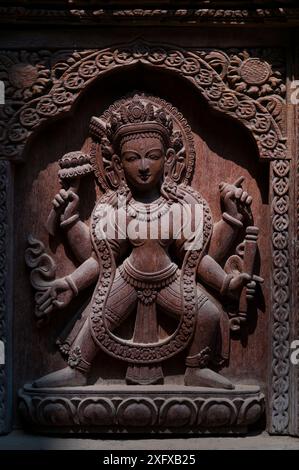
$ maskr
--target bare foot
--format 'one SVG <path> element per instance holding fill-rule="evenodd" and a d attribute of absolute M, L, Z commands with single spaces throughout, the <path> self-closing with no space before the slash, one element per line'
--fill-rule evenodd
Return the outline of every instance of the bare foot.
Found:
<path fill-rule="evenodd" d="M 49 374 L 33 382 L 33 387 L 40 388 L 52 387 L 56 387 L 75 386 L 86 385 L 87 381 L 86 377 L 83 373 L 76 369 L 71 368 L 68 366 L 65 368 Z"/>
<path fill-rule="evenodd" d="M 195 386 L 217 388 L 234 389 L 235 387 L 230 381 L 218 373 L 215 372 L 210 369 L 206 368 L 203 369 L 187 367 L 185 374 L 185 385 L 190 386 Z"/>

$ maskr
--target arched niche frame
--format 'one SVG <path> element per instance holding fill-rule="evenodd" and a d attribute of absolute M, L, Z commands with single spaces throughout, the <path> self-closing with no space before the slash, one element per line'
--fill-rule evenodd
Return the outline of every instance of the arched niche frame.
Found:
<path fill-rule="evenodd" d="M 103 50 L 78 52 L 74 53 L 68 66 L 47 93 L 26 103 L 8 122 L 5 141 L 2 147 L 1 157 L 13 161 L 22 161 L 25 146 L 31 135 L 43 122 L 69 111 L 76 99 L 93 81 L 115 69 L 122 69 L 140 63 L 150 67 L 167 70 L 179 75 L 193 84 L 195 89 L 205 98 L 211 107 L 232 117 L 244 125 L 250 132 L 255 140 L 260 158 L 270 162 L 271 211 L 272 269 L 271 329 L 269 333 L 272 339 L 271 356 L 271 374 L 269 385 L 269 415 L 270 419 L 269 430 L 273 433 L 283 434 L 289 432 L 289 352 L 290 308 L 289 235 L 289 185 L 290 163 L 287 153 L 286 140 L 274 118 L 262 103 L 244 94 L 231 89 L 226 85 L 221 76 L 208 62 L 195 52 L 172 46 L 136 42 L 128 45 L 114 46 Z"/>

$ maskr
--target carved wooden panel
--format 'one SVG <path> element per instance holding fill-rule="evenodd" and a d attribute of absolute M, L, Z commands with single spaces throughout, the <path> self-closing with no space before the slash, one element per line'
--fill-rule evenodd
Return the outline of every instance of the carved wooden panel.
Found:
<path fill-rule="evenodd" d="M 290 179 L 292 170 L 286 137 L 285 74 L 285 57 L 283 51 L 270 49 L 226 50 L 188 50 L 178 47 L 136 42 L 102 50 L 18 52 L 3 51 L 0 57 L 1 78 L 5 81 L 8 102 L 1 110 L 1 156 L 12 161 L 25 160 L 26 167 L 16 172 L 16 220 L 17 260 L 22 258 L 26 244 L 26 233 L 35 233 L 47 247 L 48 239 L 43 227 L 50 205 L 50 200 L 59 188 L 56 176 L 58 159 L 66 152 L 81 149 L 88 132 L 88 121 L 92 114 L 100 115 L 107 107 L 132 89 L 132 83 L 166 99 L 180 109 L 191 125 L 197 155 L 192 186 L 201 192 L 211 205 L 213 214 L 219 215 L 218 202 L 206 175 L 213 175 L 213 182 L 240 176 L 240 170 L 245 171 L 249 191 L 254 193 L 253 211 L 261 228 L 261 273 L 266 280 L 263 290 L 267 305 L 261 307 L 258 317 L 251 323 L 247 349 L 239 338 L 234 338 L 231 345 L 232 361 L 226 371 L 229 376 L 244 379 L 246 374 L 252 374 L 253 380 L 261 384 L 269 399 L 266 411 L 270 431 L 277 434 L 287 433 L 289 429 L 289 352 L 291 287 L 290 256 Z M 21 348 L 30 356 L 40 356 L 33 369 L 29 370 L 16 365 L 15 376 L 18 387 L 49 371 L 49 366 L 57 368 L 62 367 L 63 362 L 54 349 L 55 338 L 67 315 L 58 318 L 55 324 L 37 332 L 32 313 L 32 295 L 25 266 L 19 266 L 15 274 L 15 285 L 21 286 L 24 296 L 15 299 L 16 334 Z M 55 256 L 58 274 L 62 275 L 74 268 L 74 260 L 69 259 L 58 238 L 57 244 L 50 247 Z M 83 185 L 82 194 L 93 196 L 102 192 L 87 178 Z M 30 331 L 22 340 L 20 333 L 24 312 Z M 91 204 L 86 202 L 82 210 L 84 220 L 89 219 Z M 191 100 L 205 117 L 204 121 L 187 105 Z M 250 359 L 254 350 L 261 367 L 256 371 L 256 362 Z M 269 324 L 271 328 L 267 340 L 261 341 Z M 122 374 L 124 369 L 116 367 L 108 358 L 108 363 Z M 271 357 L 270 364 L 261 360 L 267 354 Z M 124 79 L 118 88 L 114 86 L 120 76 Z M 270 187 L 270 201 L 267 200 L 267 183 Z M 45 199 L 42 205 L 39 200 L 41 193 Z M 106 95 L 100 89 L 106 85 Z M 167 85 L 171 76 L 173 81 L 172 85 Z M 23 205 L 24 193 L 28 195 Z M 106 339 L 108 349 L 111 339 Z M 180 86 L 181 96 L 176 95 Z M 219 134 L 215 138 L 215 127 Z M 53 344 L 49 346 L 49 335 Z M 267 387 L 267 377 L 271 378 Z M 24 306 L 24 297 L 28 306 Z"/>

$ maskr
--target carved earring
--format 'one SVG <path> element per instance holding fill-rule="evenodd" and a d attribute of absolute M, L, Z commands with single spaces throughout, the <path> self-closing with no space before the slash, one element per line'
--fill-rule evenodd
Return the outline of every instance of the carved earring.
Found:
<path fill-rule="evenodd" d="M 114 167 L 118 174 L 120 174 L 122 171 L 122 167 L 120 159 L 118 155 L 117 154 L 113 154 L 111 160 L 112 166 Z"/>
<path fill-rule="evenodd" d="M 176 154 L 174 150 L 175 149 L 169 148 L 166 153 L 166 159 L 164 167 L 164 179 L 171 177 L 175 161 Z"/>
<path fill-rule="evenodd" d="M 119 158 L 116 154 L 113 154 L 111 158 L 109 167 L 110 167 L 108 172 L 108 168 L 106 168 L 107 175 L 109 178 L 111 183 L 115 189 L 120 185 L 124 177 L 123 174 L 121 164 Z"/>
<path fill-rule="evenodd" d="M 121 161 L 118 155 L 117 154 L 113 154 L 111 161 L 111 165 L 113 168 L 114 172 L 117 177 L 118 181 L 118 187 L 128 188 L 127 187 L 127 186 Z"/>

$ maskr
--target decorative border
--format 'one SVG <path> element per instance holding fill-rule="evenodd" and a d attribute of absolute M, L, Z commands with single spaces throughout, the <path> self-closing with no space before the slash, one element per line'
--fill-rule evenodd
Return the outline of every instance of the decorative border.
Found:
<path fill-rule="evenodd" d="M 0 154 L 3 158 L 19 160 L 26 142 L 32 133 L 43 121 L 69 111 L 72 105 L 81 92 L 96 79 L 114 69 L 127 67 L 140 63 L 153 67 L 167 69 L 183 77 L 194 85 L 196 89 L 200 91 L 212 108 L 231 116 L 241 122 L 252 134 L 256 142 L 261 158 L 270 159 L 274 158 L 281 159 L 287 157 L 286 141 L 276 120 L 264 103 L 235 89 L 230 89 L 213 67 L 215 60 L 210 62 L 202 58 L 201 54 L 170 46 L 149 44 L 144 42 L 136 42 L 132 44 L 114 47 L 99 51 L 88 51 L 76 52 L 60 79 L 56 81 L 48 94 L 31 100 L 23 106 L 6 121 L 2 122 Z M 250 63 L 246 73 L 252 75 L 253 64 Z M 220 64 L 216 61 L 215 67 Z"/>
<path fill-rule="evenodd" d="M 163 433 L 180 432 L 197 434 L 206 433 L 246 433 L 247 426 L 257 421 L 262 415 L 264 411 L 264 396 L 257 387 L 239 390 L 215 392 L 208 391 L 208 396 L 191 387 L 164 388 L 158 387 L 150 392 L 144 388 L 135 386 L 124 391 L 116 387 L 107 391 L 99 387 L 85 391 L 77 386 L 75 391 L 63 391 L 56 389 L 46 389 L 42 391 L 25 386 L 19 393 L 19 409 L 24 419 L 35 431 L 64 433 L 73 432 L 83 433 L 115 432 L 133 432 L 140 431 L 153 433 Z"/>
<path fill-rule="evenodd" d="M 294 306 L 293 327 L 294 337 L 291 339 L 298 340 L 299 338 L 299 316 L 298 312 L 299 304 L 299 104 L 296 104 L 294 112 L 295 116 L 294 123 L 294 131 L 296 138 L 295 152 L 296 156 L 294 164 L 294 180 L 295 188 L 294 213 L 295 220 L 294 227 L 294 238 L 295 246 L 293 252 L 295 256 L 295 260 L 294 267 L 296 268 L 295 279 L 293 284 L 296 291 L 294 297 Z M 295 414 L 291 431 L 292 434 L 299 436 L 299 364 L 292 366 L 294 372 L 292 377 L 294 381 L 294 405 L 293 409 Z M 299 58 L 298 60 L 299 49 L 298 42 L 299 36 L 297 31 L 296 37 L 297 43 L 295 58 L 295 76 L 298 77 L 299 71 Z"/>
<path fill-rule="evenodd" d="M 108 9 L 104 8 L 96 9 L 41 9 L 26 7 L 0 7 L 0 23 L 15 22 L 16 18 L 20 23 L 45 22 L 55 24 L 63 22 L 63 26 L 67 23 L 74 24 L 88 23 L 86 24 L 128 23 L 133 19 L 140 24 L 149 23 L 159 23 L 167 21 L 168 24 L 190 24 L 192 20 L 192 25 L 197 24 L 224 24 L 239 25 L 237 24 L 272 22 L 276 23 L 286 22 L 294 24 L 299 22 L 299 8 L 279 8 L 225 9 L 227 8 L 219 9 L 187 9 L 183 8 L 153 9 L 138 8 L 124 9 Z"/>
<path fill-rule="evenodd" d="M 299 132 L 298 128 L 299 124 L 299 104 L 297 104 L 297 110 L 296 121 L 297 129 L 296 127 L 297 137 L 297 150 L 296 173 L 297 195 L 295 203 L 296 207 L 296 235 L 295 240 L 296 246 L 295 251 L 296 261 L 295 265 L 297 269 L 296 274 L 296 293 L 295 304 L 297 316 L 297 321 L 295 318 L 295 325 L 296 339 L 299 340 L 299 317 L 298 313 L 299 303 L 299 152 Z M 297 364 L 297 373 L 295 389 L 296 411 L 296 427 L 295 432 L 298 437 L 299 435 L 299 367 Z M 299 72 L 299 60 L 298 62 L 297 68 Z"/>
<path fill-rule="evenodd" d="M 270 432 L 278 434 L 287 434 L 289 423 L 289 377 L 290 363 L 289 359 L 290 351 L 289 341 L 290 327 L 290 303 L 289 234 L 289 209 L 290 201 L 289 197 L 290 171 L 290 162 L 286 160 L 276 160 L 271 163 L 272 195 L 271 208 L 272 230 L 272 284 L 271 286 L 272 298 L 271 306 L 272 310 L 272 385 L 270 401 L 271 412 L 270 423 Z"/>
<path fill-rule="evenodd" d="M 10 344 L 9 322 L 8 315 L 10 298 L 9 294 L 10 290 L 8 286 L 9 268 L 10 261 L 9 256 L 9 214 L 8 210 L 9 162 L 0 161 L 0 341 L 4 343 L 4 364 L 0 364 L 0 434 L 8 431 L 11 410 L 9 408 L 10 401 L 9 397 L 10 377 L 9 365 L 10 361 L 9 354 Z"/>

